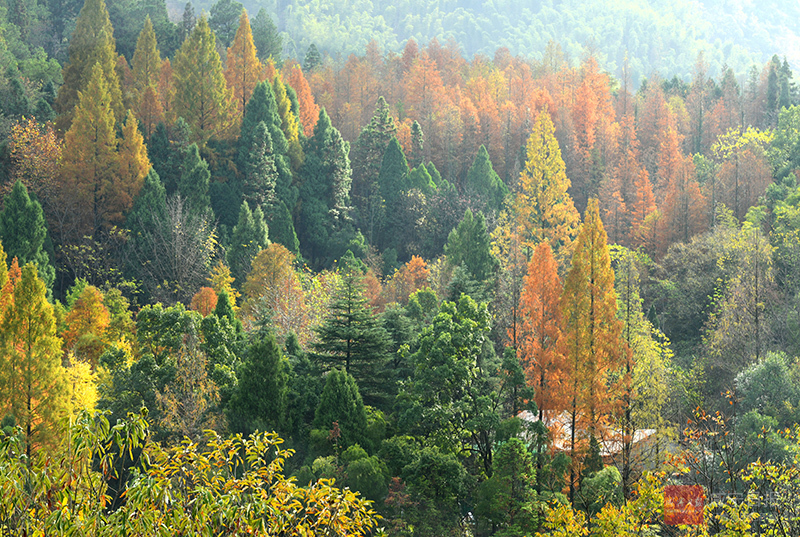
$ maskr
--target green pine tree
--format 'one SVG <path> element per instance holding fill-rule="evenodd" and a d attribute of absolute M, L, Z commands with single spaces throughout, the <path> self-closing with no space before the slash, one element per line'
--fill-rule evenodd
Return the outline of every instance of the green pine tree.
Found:
<path fill-rule="evenodd" d="M 379 244 L 379 249 L 384 250 L 390 248 L 399 249 L 401 238 L 397 231 L 402 227 L 404 207 L 404 194 L 408 189 L 408 166 L 406 158 L 398 140 L 393 136 L 384 153 L 378 178 L 380 193 L 383 200 L 385 213 L 381 219 L 382 225 Z"/>
<path fill-rule="evenodd" d="M 210 179 L 210 172 L 207 162 L 200 156 L 197 144 L 191 144 L 186 150 L 184 156 L 182 170 L 177 187 L 178 194 L 184 198 L 188 211 L 194 214 L 210 214 L 210 199 L 208 194 Z"/>
<path fill-rule="evenodd" d="M 499 264 L 497 259 L 491 254 L 491 238 L 488 233 L 483 213 L 479 212 L 474 216 L 471 210 L 467 209 L 461 222 L 450 234 L 444 249 L 449 264 L 454 267 L 463 266 L 476 281 L 485 281 L 493 275 Z"/>
<path fill-rule="evenodd" d="M 240 289 L 250 271 L 252 261 L 258 253 L 268 245 L 268 232 L 263 213 L 259 206 L 253 213 L 245 200 L 241 205 L 237 224 L 233 229 L 231 237 L 231 243 L 227 253 L 228 263 L 237 285 Z"/>
<path fill-rule="evenodd" d="M 0 239 L 9 258 L 18 258 L 19 265 L 23 265 L 30 262 L 36 265 L 40 277 L 44 281 L 46 288 L 50 290 L 55 279 L 55 270 L 45 249 L 45 244 L 48 233 L 42 207 L 38 201 L 29 197 L 27 189 L 22 182 L 18 181 L 4 200 L 4 207 L 0 215 Z"/>
<path fill-rule="evenodd" d="M 365 434 L 367 427 L 367 417 L 365 408 L 355 380 L 346 372 L 335 368 L 327 375 L 325 384 L 315 414 L 313 424 L 312 439 L 316 438 L 320 440 L 317 444 L 323 444 L 329 442 L 336 448 L 342 450 L 357 443 L 367 448 L 368 441 Z"/>
<path fill-rule="evenodd" d="M 318 342 L 314 344 L 317 359 L 334 367 L 342 366 L 346 372 L 353 376 L 365 398 L 374 406 L 385 402 L 385 396 L 392 392 L 392 388 L 385 386 L 381 373 L 386 367 L 388 349 L 391 343 L 389 336 L 379 320 L 372 312 L 363 293 L 362 277 L 357 270 L 347 270 L 343 276 L 342 283 L 329 309 L 329 315 L 321 326 L 316 329 Z"/>
<path fill-rule="evenodd" d="M 273 335 L 269 334 L 260 337 L 248 347 L 244 361 L 239 368 L 237 376 L 239 380 L 226 411 L 231 431 L 247 435 L 257 431 L 286 431 L 286 422 L 288 398 L 288 383 L 290 367 L 288 361 L 283 355 Z"/>
<path fill-rule="evenodd" d="M 483 144 L 481 145 L 472 164 L 467 173 L 465 181 L 465 191 L 472 207 L 476 210 L 487 212 L 499 212 L 505 199 L 509 192 L 507 187 L 493 169 L 488 152 Z"/>
<path fill-rule="evenodd" d="M 258 56 L 263 61 L 271 57 L 276 64 L 280 64 L 283 48 L 283 40 L 272 19 L 262 6 L 259 10 L 251 25 L 254 43 L 256 47 Z"/>

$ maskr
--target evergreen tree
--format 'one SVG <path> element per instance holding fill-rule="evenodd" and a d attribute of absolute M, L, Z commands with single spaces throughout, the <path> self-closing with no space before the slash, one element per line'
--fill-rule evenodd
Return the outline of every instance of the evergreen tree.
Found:
<path fill-rule="evenodd" d="M 351 174 L 349 158 L 349 144 L 343 140 L 338 130 L 331 125 L 330 119 L 326 112 L 322 109 L 312 137 L 308 139 L 305 162 L 298 173 L 303 180 L 300 195 L 302 201 L 297 230 L 303 255 L 317 267 L 327 265 L 343 254 L 352 236 L 349 214 L 349 193 L 351 181 Z"/>
<path fill-rule="evenodd" d="M 367 416 L 361 395 L 354 379 L 346 372 L 339 369 L 334 369 L 327 375 L 325 385 L 321 394 L 313 422 L 313 428 L 318 431 L 318 436 L 333 443 L 342 450 L 357 443 L 363 446 L 368 446 L 365 434 L 367 427 Z"/>
<path fill-rule="evenodd" d="M 378 183 L 378 178 L 381 168 L 381 164 L 388 145 L 398 130 L 385 99 L 381 96 L 377 102 L 375 111 L 368 125 L 363 128 L 352 148 L 352 197 L 354 206 L 358 212 L 361 224 L 361 228 L 365 231 L 368 241 L 373 242 L 381 208 L 381 195 Z"/>
<path fill-rule="evenodd" d="M 28 460 L 40 445 L 56 441 L 55 432 L 62 412 L 66 410 L 64 375 L 61 363 L 61 341 L 56 334 L 56 323 L 53 308 L 47 300 L 44 282 L 37 275 L 38 270 L 33 263 L 26 263 L 13 288 L 13 299 L 3 315 L 1 337 L 3 351 L 0 355 L 2 362 L 2 382 L 0 386 L 5 416 L 10 414 L 23 430 Z"/>
<path fill-rule="evenodd" d="M 155 169 L 151 168 L 144 180 L 142 187 L 134 202 L 126 221 L 127 228 L 130 232 L 131 240 L 135 241 L 143 232 L 151 230 L 156 226 L 160 224 L 161 218 L 166 210 L 166 190 Z"/>
<path fill-rule="evenodd" d="M 415 167 L 423 163 L 424 157 L 424 134 L 421 126 L 415 119 L 412 123 L 411 128 L 412 151 L 411 158 L 412 160 L 411 165 Z"/>
<path fill-rule="evenodd" d="M 208 193 L 210 178 L 210 173 L 207 162 L 200 156 L 197 144 L 192 144 L 186 149 L 183 162 L 181 175 L 178 181 L 178 194 L 185 200 L 186 208 L 189 212 L 199 215 L 210 213 L 210 200 Z"/>
<path fill-rule="evenodd" d="M 179 42 L 183 43 L 187 39 L 194 29 L 197 23 L 194 7 L 191 2 L 186 2 L 178 29 L 178 34 Z"/>
<path fill-rule="evenodd" d="M 293 224 L 291 215 L 283 200 L 279 200 L 270 206 L 267 218 L 270 241 L 278 243 L 284 246 L 295 255 L 299 255 L 299 241 Z"/>
<path fill-rule="evenodd" d="M 283 47 L 282 38 L 272 19 L 264 8 L 261 7 L 252 23 L 252 31 L 254 43 L 260 59 L 265 61 L 271 57 L 276 64 L 281 64 L 281 59 Z"/>
<path fill-rule="evenodd" d="M 233 229 L 231 237 L 231 243 L 227 253 L 228 264 L 235 279 L 237 287 L 241 288 L 250 270 L 252 261 L 259 252 L 269 244 L 267 227 L 261 207 L 257 207 L 255 211 L 251 212 L 247 202 L 242 202 L 237 225 Z"/>
<path fill-rule="evenodd" d="M 286 431 L 287 419 L 289 364 L 277 344 L 273 334 L 259 336 L 248 348 L 244 360 L 236 373 L 239 380 L 226 411 L 231 432 L 249 435 L 256 431 Z"/>
<path fill-rule="evenodd" d="M 472 164 L 467 173 L 465 181 L 465 191 L 471 205 L 476 211 L 497 212 L 501 209 L 503 201 L 509 193 L 508 189 L 494 170 L 485 146 L 481 145 Z"/>
<path fill-rule="evenodd" d="M 481 282 L 485 281 L 493 275 L 499 264 L 498 260 L 491 254 L 491 238 L 487 230 L 483 213 L 479 212 L 474 216 L 471 210 L 467 209 L 461 222 L 450 234 L 444 249 L 449 264 L 454 267 L 463 266 L 474 279 Z"/>
<path fill-rule="evenodd" d="M 75 29 L 69 42 L 69 61 L 64 69 L 63 76 L 64 82 L 59 89 L 54 109 L 59 113 L 57 128 L 62 132 L 67 132 L 72 124 L 75 108 L 79 102 L 79 91 L 83 91 L 94 77 L 93 69 L 96 64 L 100 65 L 107 87 L 109 108 L 117 119 L 121 119 L 124 115 L 122 95 L 119 78 L 116 70 L 117 62 L 116 46 L 113 36 L 113 30 L 104 0 L 86 0 L 77 19 Z"/>
<path fill-rule="evenodd" d="M 228 49 L 225 73 L 225 77 L 228 85 L 232 90 L 239 116 L 243 115 L 247 103 L 256 85 L 262 78 L 263 66 L 256 55 L 256 49 L 248 16 L 246 10 L 242 9 L 238 27 L 232 44 Z"/>
<path fill-rule="evenodd" d="M 322 62 L 321 56 L 315 44 L 313 42 L 309 47 L 305 56 L 303 63 L 303 68 L 305 72 L 310 72 Z"/>
<path fill-rule="evenodd" d="M 237 22 L 243 9 L 243 5 L 235 0 L 217 0 L 211 7 L 210 14 L 209 25 L 220 41 L 223 47 L 227 47 L 231 44 L 237 30 Z"/>
<path fill-rule="evenodd" d="M 0 239 L 5 249 L 5 253 L 12 258 L 16 257 L 21 264 L 33 263 L 37 268 L 40 277 L 44 282 L 47 289 L 51 289 L 55 278 L 55 270 L 45 249 L 45 243 L 48 233 L 42 207 L 38 201 L 29 197 L 27 189 L 21 181 L 17 181 L 11 191 L 4 199 L 3 209 L 0 213 Z M 6 269 L 4 264 L 0 269 L 3 273 Z"/>
<path fill-rule="evenodd" d="M 175 93 L 173 106 L 175 114 L 185 119 L 191 128 L 192 140 L 204 146 L 211 137 L 224 135 L 234 119 L 232 113 L 233 100 L 232 93 L 226 83 L 219 54 L 216 48 L 216 40 L 204 15 L 198 22 L 195 28 L 175 55 L 173 70 Z"/>
<path fill-rule="evenodd" d="M 388 334 L 376 316 L 372 313 L 364 296 L 362 276 L 355 270 L 350 269 L 343 275 L 341 287 L 337 291 L 329 310 L 329 315 L 321 326 L 315 330 L 319 341 L 313 345 L 319 360 L 334 367 L 343 366 L 345 371 L 353 376 L 365 398 L 373 405 L 386 402 L 383 397 L 392 391 L 387 389 L 381 373 L 385 369 L 390 341 Z"/>
<path fill-rule="evenodd" d="M 243 198 L 254 207 L 267 207 L 275 201 L 275 191 L 278 178 L 278 172 L 273 153 L 272 140 L 266 124 L 262 121 L 258 123 L 252 137 L 252 146 L 246 162 L 242 187 Z"/>
<path fill-rule="evenodd" d="M 402 227 L 404 207 L 404 195 L 408 188 L 407 176 L 408 172 L 408 166 L 405 155 L 397 139 L 393 136 L 387 145 L 382 161 L 378 179 L 380 194 L 384 202 L 385 212 L 380 220 L 382 222 L 381 237 L 379 244 L 381 249 L 393 248 L 397 250 L 400 245 L 401 238 L 397 230 Z"/>

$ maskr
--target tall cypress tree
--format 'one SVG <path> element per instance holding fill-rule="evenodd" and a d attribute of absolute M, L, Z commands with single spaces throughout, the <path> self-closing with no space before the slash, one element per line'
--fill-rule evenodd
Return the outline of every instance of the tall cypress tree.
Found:
<path fill-rule="evenodd" d="M 396 231 L 402 227 L 404 207 L 404 194 L 408 189 L 408 166 L 406 158 L 398 140 L 393 136 L 384 153 L 378 178 L 380 194 L 384 201 L 385 212 L 381 219 L 382 225 L 379 244 L 381 249 L 398 248 L 401 238 Z"/>
<path fill-rule="evenodd" d="M 37 275 L 38 270 L 32 262 L 24 266 L 13 288 L 13 298 L 9 307 L 5 312 L 1 327 L 3 351 L 0 355 L 2 375 L 0 386 L 5 415 L 11 414 L 23 429 L 27 455 L 29 460 L 34 450 L 43 444 L 54 440 L 54 435 L 60 415 L 66 408 L 64 377 L 61 364 L 61 341 L 56 334 L 56 323 L 52 305 L 47 300 L 44 282 Z"/>
<path fill-rule="evenodd" d="M 326 112 L 322 109 L 312 137 L 307 140 L 306 159 L 299 173 L 303 181 L 300 194 L 301 198 L 301 208 L 297 230 L 304 256 L 317 266 L 325 266 L 343 254 L 352 235 L 352 226 L 350 222 L 349 194 L 351 181 L 351 174 L 349 158 L 349 144 L 343 140 L 338 130 L 331 125 L 330 119 Z"/>
<path fill-rule="evenodd" d="M 47 230 L 42 207 L 38 201 L 29 197 L 27 190 L 22 182 L 17 181 L 12 190 L 4 199 L 4 207 L 0 215 L 0 238 L 7 254 L 11 258 L 16 257 L 22 265 L 30 262 L 36 265 L 39 275 L 49 290 L 55 279 L 55 270 L 44 247 L 47 236 Z M 0 270 L 5 271 L 5 266 L 1 266 Z"/>
<path fill-rule="evenodd" d="M 207 162 L 200 156 L 197 144 L 192 144 L 186 149 L 182 168 L 182 172 L 178 182 L 178 193 L 184 198 L 188 210 L 194 214 L 208 214 L 210 211 L 210 199 L 208 193 L 210 178 L 210 173 Z"/>
<path fill-rule="evenodd" d="M 257 14 L 252 23 L 252 32 L 254 43 L 260 59 L 265 60 L 272 58 L 276 64 L 280 64 L 283 47 L 282 38 L 276 26 L 266 10 L 262 6 Z"/>
<path fill-rule="evenodd" d="M 470 201 L 470 205 L 477 210 L 487 212 L 497 212 L 501 209 L 503 201 L 509 193 L 508 189 L 494 170 L 487 150 L 484 145 L 481 145 L 472 164 L 467 173 L 465 181 L 465 192 Z"/>
<path fill-rule="evenodd" d="M 241 204 L 237 225 L 233 229 L 231 237 L 231 243 L 227 253 L 228 264 L 239 288 L 243 285 L 246 277 L 250 270 L 252 261 L 258 253 L 268 245 L 268 232 L 263 213 L 260 207 L 256 208 L 255 212 L 251 212 L 246 201 Z"/>
<path fill-rule="evenodd" d="M 241 189 L 244 199 L 254 207 L 268 206 L 274 202 L 276 186 L 279 176 L 273 152 L 272 140 L 266 124 L 262 121 L 258 123 L 252 137 L 252 146 L 245 162 L 244 176 Z"/>
<path fill-rule="evenodd" d="M 275 430 L 285 432 L 288 395 L 289 364 L 277 344 L 273 333 L 260 337 L 248 347 L 244 361 L 238 371 L 239 382 L 232 396 L 226 412 L 232 432 L 246 434 L 250 434 L 257 430 L 264 431 Z"/>
<path fill-rule="evenodd" d="M 191 128 L 192 140 L 203 146 L 212 136 L 223 136 L 232 124 L 234 117 L 232 113 L 233 95 L 225 80 L 223 73 L 221 60 L 216 48 L 216 40 L 204 15 L 176 54 L 173 64 L 173 76 L 175 88 L 174 109 L 176 115 L 184 118 Z"/>
<path fill-rule="evenodd" d="M 72 124 L 75 108 L 79 101 L 79 91 L 83 91 L 93 76 L 92 71 L 96 63 L 100 65 L 107 84 L 111 110 L 120 121 L 124 114 L 122 95 L 119 78 L 116 70 L 117 58 L 115 42 L 113 36 L 113 29 L 104 0 L 87 0 L 80 12 L 69 45 L 69 61 L 64 69 L 63 76 L 64 82 L 59 89 L 54 109 L 59 113 L 57 128 L 62 132 L 66 132 Z"/>

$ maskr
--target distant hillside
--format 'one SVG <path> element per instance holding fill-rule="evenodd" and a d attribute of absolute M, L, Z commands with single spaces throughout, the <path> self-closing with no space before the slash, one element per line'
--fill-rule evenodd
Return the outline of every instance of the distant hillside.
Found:
<path fill-rule="evenodd" d="M 548 41 L 556 41 L 574 62 L 584 56 L 587 47 L 594 51 L 606 69 L 617 76 L 627 53 L 634 83 L 656 71 L 666 76 L 689 76 L 699 51 L 704 51 L 712 76 L 726 63 L 743 76 L 754 63 L 761 65 L 774 54 L 786 55 L 793 67 L 800 63 L 800 36 L 795 22 L 800 20 L 800 3 L 775 0 L 674 0 L 669 3 L 653 0 L 245 0 L 244 5 L 253 16 L 262 7 L 266 8 L 285 35 L 285 55 L 302 59 L 309 45 L 314 42 L 321 51 L 334 57 L 363 52 L 367 43 L 374 38 L 384 51 L 400 51 L 410 37 L 424 45 L 434 37 L 444 42 L 451 38 L 456 40 L 465 56 L 470 57 L 477 53 L 492 56 L 498 47 L 507 47 L 512 53 L 540 59 Z M 197 11 L 211 8 L 209 0 L 196 3 Z M 176 0 L 171 12 L 182 11 L 181 0 Z"/>

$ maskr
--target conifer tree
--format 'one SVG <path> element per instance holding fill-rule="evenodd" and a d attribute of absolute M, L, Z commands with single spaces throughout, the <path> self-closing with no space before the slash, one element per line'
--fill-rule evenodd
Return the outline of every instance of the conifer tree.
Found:
<path fill-rule="evenodd" d="M 450 234 L 444 249 L 448 264 L 454 267 L 463 266 L 474 280 L 483 282 L 492 276 L 499 264 L 498 260 L 491 254 L 491 238 L 488 233 L 483 213 L 479 212 L 474 216 L 471 210 L 467 209 L 461 222 Z"/>
<path fill-rule="evenodd" d="M 132 61 L 133 85 L 135 109 L 138 119 L 142 122 L 147 138 L 151 135 L 155 127 L 163 118 L 163 109 L 158 91 L 162 63 L 152 23 L 148 14 L 138 38 Z"/>
<path fill-rule="evenodd" d="M 378 319 L 371 311 L 364 295 L 363 279 L 356 269 L 349 268 L 343 276 L 341 284 L 330 307 L 330 314 L 316 331 L 318 342 L 313 345 L 318 359 L 332 367 L 342 366 L 346 372 L 354 377 L 364 397 L 373 404 L 386 402 L 383 398 L 392 390 L 382 384 L 381 371 L 385 368 L 390 341 L 388 334 Z"/>
<path fill-rule="evenodd" d="M 297 230 L 301 245 L 308 260 L 318 266 L 327 265 L 343 254 L 351 237 L 349 197 L 351 178 L 351 173 L 349 157 L 349 144 L 343 140 L 338 130 L 332 126 L 329 117 L 323 107 L 314 131 L 314 135 L 308 140 L 305 161 L 299 173 L 302 178 L 301 196 L 302 202 Z"/>
<path fill-rule="evenodd" d="M 112 27 L 104 0 L 87 0 L 80 12 L 69 45 L 69 61 L 64 69 L 63 76 L 64 82 L 59 89 L 55 104 L 55 108 L 59 115 L 56 128 L 62 132 L 67 132 L 72 124 L 75 108 L 79 102 L 79 92 L 83 91 L 94 77 L 93 69 L 96 64 L 100 65 L 107 87 L 109 106 L 115 118 L 122 119 L 124 112 L 120 82 L 117 72 L 117 56 Z"/>
<path fill-rule="evenodd" d="M 76 236 L 91 235 L 111 221 L 110 216 L 120 214 L 123 210 L 114 195 L 114 185 L 117 179 L 117 150 L 116 123 L 107 82 L 101 65 L 97 63 L 92 70 L 92 75 L 86 90 L 79 93 L 80 101 L 75 111 L 71 127 L 65 136 L 62 170 L 62 180 L 64 188 L 72 191 L 79 204 L 79 213 L 74 215 Z"/>
<path fill-rule="evenodd" d="M 301 132 L 306 136 L 311 136 L 319 114 L 319 107 L 315 102 L 313 93 L 303 72 L 299 65 L 295 65 L 291 70 L 287 82 L 287 90 L 291 89 L 295 91 L 298 103 L 298 119 L 300 123 Z"/>
<path fill-rule="evenodd" d="M 286 418 L 288 399 L 288 380 L 290 366 L 277 344 L 273 334 L 259 336 L 247 349 L 244 361 L 238 371 L 239 382 L 232 396 L 226 412 L 232 433 L 250 434 L 256 431 L 285 431 L 287 425 Z"/>
<path fill-rule="evenodd" d="M 244 8 L 240 14 L 239 24 L 233 42 L 227 51 L 227 58 L 225 72 L 225 78 L 229 87 L 232 91 L 239 118 L 244 114 L 245 106 L 257 84 L 262 80 L 263 66 L 257 56 L 253 36 L 247 12 Z"/>
<path fill-rule="evenodd" d="M 404 207 L 404 195 L 408 188 L 408 166 L 407 161 L 399 142 L 396 138 L 392 137 L 387 146 L 382 159 L 378 180 L 379 191 L 384 204 L 384 211 L 379 220 L 381 224 L 381 229 L 379 245 L 381 249 L 393 248 L 398 249 L 401 238 L 397 232 L 402 227 Z"/>
<path fill-rule="evenodd" d="M 252 23 L 252 31 L 254 43 L 258 53 L 258 57 L 262 60 L 273 59 L 275 63 L 280 63 L 283 47 L 282 38 L 272 19 L 262 6 L 257 14 Z"/>
<path fill-rule="evenodd" d="M 130 209 L 143 184 L 144 179 L 152 167 L 148 157 L 143 137 L 138 129 L 138 123 L 132 112 L 129 110 L 122 129 L 122 135 L 118 145 L 117 166 L 117 173 L 115 189 L 116 194 L 119 199 L 118 205 L 120 214 L 112 216 L 115 221 L 121 220 L 123 214 L 127 213 Z"/>
<path fill-rule="evenodd" d="M 291 215 L 284 201 L 279 200 L 269 207 L 269 214 L 266 215 L 269 229 L 269 238 L 271 242 L 276 242 L 284 246 L 295 255 L 299 254 L 299 241 L 294 226 Z"/>
<path fill-rule="evenodd" d="M 144 25 L 139 35 L 132 60 L 132 68 L 134 79 L 134 88 L 140 98 L 147 87 L 157 87 L 159 81 L 161 70 L 161 60 L 155 33 L 152 23 L 148 14 L 145 20 Z"/>
<path fill-rule="evenodd" d="M 522 231 L 524 244 L 531 248 L 544 240 L 549 241 L 557 260 L 562 261 L 569 251 L 580 224 L 580 217 L 568 192 L 570 182 L 566 175 L 564 162 L 555 135 L 555 129 L 549 114 L 543 110 L 536 121 L 526 147 L 527 160 L 520 176 L 520 185 L 514 201 L 514 209 Z"/>
<path fill-rule="evenodd" d="M 309 47 L 305 56 L 303 63 L 303 68 L 305 72 L 310 72 L 321 63 L 322 59 L 318 49 L 316 45 L 313 42 Z"/>
<path fill-rule="evenodd" d="M 470 168 L 467 173 L 465 180 L 465 190 L 467 197 L 471 200 L 471 205 L 476 211 L 491 212 L 499 211 L 505 198 L 509 193 L 508 189 L 494 170 L 487 150 L 484 145 L 481 145 Z"/>
<path fill-rule="evenodd" d="M 0 213 L 0 239 L 5 249 L 5 253 L 12 258 L 17 258 L 22 264 L 34 263 L 47 288 L 50 289 L 55 279 L 55 270 L 44 247 L 47 236 L 47 229 L 42 208 L 38 201 L 29 197 L 27 190 L 22 182 L 17 181 L 11 191 L 4 199 L 3 209 Z M 5 258 L 0 268 L 0 272 L 6 272 Z"/>
<path fill-rule="evenodd" d="M 243 285 L 246 277 L 250 270 L 252 261 L 260 251 L 268 246 L 268 232 L 263 213 L 259 206 L 253 213 L 245 200 L 240 207 L 238 222 L 232 231 L 230 248 L 227 253 L 228 264 L 239 288 Z"/>
<path fill-rule="evenodd" d="M 357 443 L 364 446 L 368 446 L 366 435 L 367 417 L 362 397 L 355 381 L 348 373 L 339 369 L 335 369 L 327 375 L 325 385 L 319 399 L 313 422 L 314 428 L 322 438 L 330 438 L 341 450 Z"/>
<path fill-rule="evenodd" d="M 273 152 L 272 140 L 266 124 L 262 121 L 258 123 L 252 137 L 252 144 L 250 152 L 245 163 L 244 176 L 241 191 L 244 199 L 254 207 L 261 207 L 268 206 L 275 201 L 275 192 L 278 179 L 278 173 Z"/>
<path fill-rule="evenodd" d="M 208 194 L 210 179 L 210 173 L 207 162 L 200 156 L 197 144 L 192 144 L 185 151 L 181 175 L 178 182 L 178 192 L 185 201 L 187 210 L 195 215 L 207 214 L 210 210 L 210 200 Z"/>
<path fill-rule="evenodd" d="M 539 420 L 543 421 L 544 413 L 561 410 L 566 395 L 562 380 L 564 363 L 563 342 L 561 341 L 562 319 L 560 303 L 562 284 L 557 272 L 558 267 L 548 242 L 543 242 L 535 248 L 528 266 L 520 301 L 522 316 L 521 342 L 518 352 L 520 362 L 525 371 L 529 386 L 534 388 L 535 400 L 539 413 Z"/>
<path fill-rule="evenodd" d="M 368 241 L 373 242 L 380 215 L 382 200 L 378 179 L 384 155 L 391 140 L 397 134 L 397 127 L 385 100 L 381 95 L 378 99 L 374 113 L 368 125 L 363 128 L 352 148 L 353 177 L 352 190 L 353 204 L 360 214 L 361 228 L 365 231 Z"/>
<path fill-rule="evenodd" d="M 184 118 L 191 128 L 192 140 L 202 145 L 206 144 L 211 137 L 225 135 L 230 127 L 234 118 L 232 112 L 233 100 L 232 93 L 226 83 L 219 54 L 216 49 L 216 40 L 204 15 L 176 54 L 173 67 L 173 75 L 175 88 L 174 107 L 175 115 Z"/>
<path fill-rule="evenodd" d="M 56 334 L 56 323 L 52 305 L 47 301 L 44 282 L 37 276 L 37 269 L 32 262 L 23 267 L 21 274 L 13 287 L 13 297 L 2 319 L 2 335 L 3 351 L 0 355 L 2 362 L 2 382 L 0 386 L 5 415 L 13 416 L 17 424 L 22 427 L 29 461 L 35 449 L 55 440 L 54 435 L 59 420 L 67 405 L 64 395 L 64 374 L 61 364 L 61 341 Z"/>
<path fill-rule="evenodd" d="M 614 274 L 611 266 L 606 234 L 600 217 L 597 199 L 592 197 L 589 202 L 581 229 L 577 238 L 572 258 L 572 264 L 565 281 L 561 299 L 564 339 L 566 390 L 570 397 L 567 406 L 571 419 L 570 455 L 573 460 L 570 479 L 570 495 L 574 495 L 580 430 L 586 430 L 590 438 L 598 438 L 600 421 L 612 410 L 610 406 L 611 374 L 619 371 L 623 358 L 623 346 L 620 323 L 616 317 L 617 307 L 614 285 Z"/>
<path fill-rule="evenodd" d="M 297 170 L 303 162 L 303 152 L 300 144 L 299 135 L 299 127 L 296 114 L 292 109 L 292 103 L 287 91 L 287 88 L 278 76 L 273 80 L 273 89 L 277 107 L 277 111 L 281 121 L 281 129 L 285 136 L 287 144 L 287 154 L 289 158 L 293 169 Z"/>

